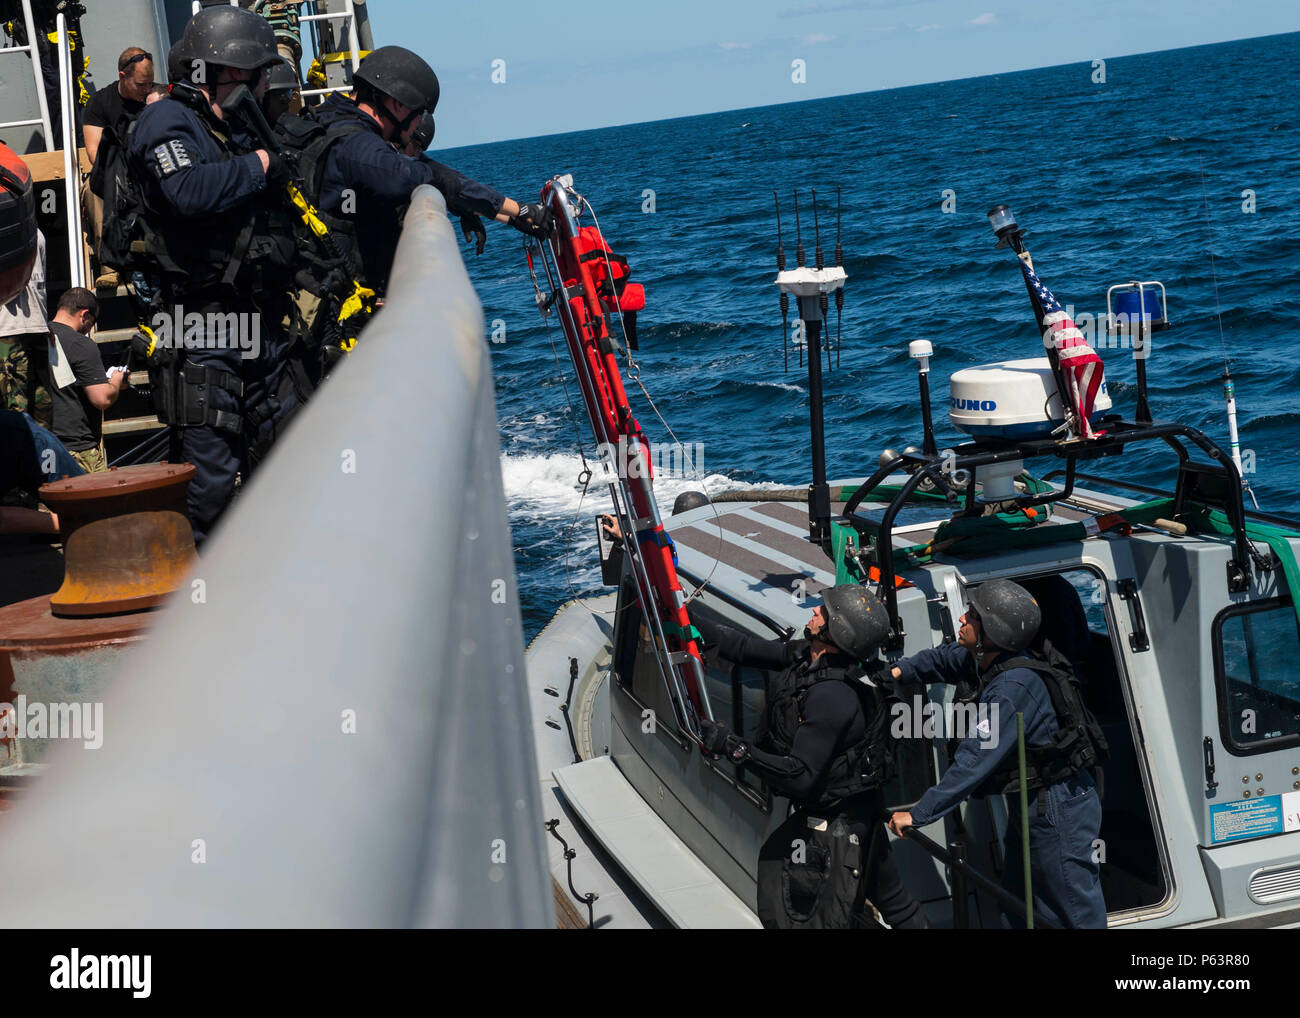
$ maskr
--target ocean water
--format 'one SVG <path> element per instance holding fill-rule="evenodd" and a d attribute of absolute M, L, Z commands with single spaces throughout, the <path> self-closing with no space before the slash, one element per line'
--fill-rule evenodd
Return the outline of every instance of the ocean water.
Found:
<path fill-rule="evenodd" d="M 963 366 L 1041 354 L 1041 344 L 1014 256 L 995 245 L 984 214 L 1000 201 L 1013 206 L 1042 280 L 1079 315 L 1104 316 L 1107 286 L 1138 278 L 1165 282 L 1173 328 L 1158 335 L 1147 365 L 1153 416 L 1187 423 L 1228 444 L 1220 377 L 1226 349 L 1237 388 L 1242 445 L 1262 509 L 1285 514 L 1300 512 L 1297 328 L 1300 324 L 1300 123 L 1294 95 L 1300 71 L 1300 33 L 1109 60 L 1103 85 L 1084 64 L 451 150 L 438 157 L 520 200 L 533 200 L 546 179 L 567 171 L 594 207 L 610 246 L 627 257 L 648 298 L 640 323 L 640 379 L 676 438 L 697 453 L 703 484 L 689 476 L 660 476 L 655 487 L 665 512 L 680 491 L 809 481 L 807 381 L 793 352 L 785 369 L 775 277 L 774 188 L 780 191 L 788 257 L 794 261 L 792 192 L 799 188 L 808 257 L 814 249 L 809 190 L 817 186 L 823 246 L 833 254 L 835 187 L 842 188 L 846 287 L 840 367 L 825 379 L 827 467 L 830 479 L 868 475 L 884 447 L 921 443 L 921 425 L 908 341 L 928 337 L 935 345 L 932 380 L 940 447 L 962 439 L 946 418 L 947 376 Z M 489 324 L 504 323 L 505 342 L 491 345 L 502 442 L 502 465 L 528 638 L 570 598 L 600 590 L 592 516 L 610 505 L 598 479 L 583 494 L 579 445 L 593 458 L 590 428 L 570 414 L 565 388 L 581 414 L 557 321 L 552 324 L 559 366 L 535 302 L 519 234 L 497 224 L 483 256 L 466 258 Z M 1165 447 L 1154 445 L 1105 461 L 1114 476 L 1171 487 L 1176 463 Z M 1136 398 L 1131 352 L 1102 349 L 1115 408 L 1131 416 Z M 628 384 L 633 409 L 652 442 L 672 441 L 640 390 Z M 943 212 L 944 190 L 955 195 L 955 211 Z M 654 212 L 643 211 L 645 190 L 654 190 Z"/>

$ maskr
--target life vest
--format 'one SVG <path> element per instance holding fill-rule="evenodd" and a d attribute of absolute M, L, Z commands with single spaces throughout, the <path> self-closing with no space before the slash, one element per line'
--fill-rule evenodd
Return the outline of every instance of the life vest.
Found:
<path fill-rule="evenodd" d="M 627 259 L 611 251 L 596 225 L 580 228 L 574 242 L 574 250 L 579 261 L 587 265 L 604 312 L 622 314 L 630 348 L 637 349 L 636 321 L 637 313 L 645 308 L 645 293 L 642 285 L 629 282 L 630 272 Z M 569 281 L 570 287 L 577 281 Z"/>
<path fill-rule="evenodd" d="M 827 806 L 852 795 L 881 787 L 894 776 L 894 747 L 889 737 L 889 714 L 883 691 L 859 681 L 866 671 L 857 667 L 828 666 L 810 669 L 802 662 L 784 670 L 770 685 L 767 694 L 767 708 L 758 726 L 755 742 L 762 750 L 784 756 L 791 752 L 796 731 L 803 720 L 803 709 L 809 690 L 819 682 L 840 681 L 847 683 L 857 696 L 864 718 L 864 735 L 857 743 L 847 748 L 830 763 L 817 799 L 804 805 Z"/>
<path fill-rule="evenodd" d="M 1108 760 L 1109 752 L 1107 741 L 1095 717 L 1084 701 L 1081 686 L 1073 665 L 1048 642 L 1044 640 L 1042 646 L 1043 660 L 1026 656 L 1011 658 L 998 663 L 985 672 L 973 694 L 964 695 L 959 686 L 957 699 L 961 702 L 974 702 L 995 677 L 1009 670 L 1023 668 L 1034 672 L 1042 678 L 1049 694 L 1056 717 L 1058 727 L 1050 743 L 1040 746 L 1026 746 L 1026 775 L 1028 792 L 1033 793 L 1087 770 L 1094 770 L 1100 788 L 1101 784 L 1100 766 Z M 974 794 L 979 795 L 1019 793 L 1019 769 L 1015 753 L 1009 753 L 1005 764 L 986 780 Z M 950 742 L 950 757 L 957 741 Z"/>

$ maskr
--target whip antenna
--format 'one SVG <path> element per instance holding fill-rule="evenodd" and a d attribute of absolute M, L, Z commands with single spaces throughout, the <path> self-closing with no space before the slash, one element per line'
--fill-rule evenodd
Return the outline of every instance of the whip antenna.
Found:
<path fill-rule="evenodd" d="M 835 257 L 835 265 L 839 268 L 843 268 L 843 251 L 841 241 L 842 213 L 842 188 L 837 184 L 837 211 Z M 842 312 L 844 300 L 843 287 L 835 289 L 835 299 L 837 314 L 837 325 L 835 346 L 836 350 L 836 368 L 840 368 L 840 357 Z"/>
<path fill-rule="evenodd" d="M 796 219 L 797 242 L 796 253 L 796 268 L 802 268 L 806 260 L 806 255 L 802 237 L 797 187 L 794 191 L 794 204 Z M 799 343 L 799 366 L 803 368 L 803 345 Z"/>
<path fill-rule="evenodd" d="M 812 195 L 815 235 L 815 268 L 820 271 L 825 268 L 825 259 L 821 243 L 816 195 L 816 189 L 812 188 Z M 826 317 L 828 308 L 828 295 L 823 291 L 819 297 L 819 306 L 823 321 Z M 828 371 L 832 369 L 830 346 L 828 342 L 826 349 Z"/>
<path fill-rule="evenodd" d="M 785 291 L 781 291 L 779 297 L 782 320 L 782 334 L 783 370 L 788 371 L 788 320 L 789 296 Z M 777 263 L 779 272 L 783 272 L 786 267 L 786 257 L 783 245 L 778 191 L 773 190 L 778 231 L 778 242 Z"/>
<path fill-rule="evenodd" d="M 1231 454 L 1240 477 L 1243 488 L 1250 496 L 1255 508 L 1259 509 L 1259 503 L 1245 476 L 1241 457 L 1234 384 L 1230 371 L 1230 360 L 1226 346 L 1213 250 L 1213 241 L 1203 163 L 1203 159 L 1198 153 L 1198 164 L 1202 187 L 1203 209 L 1207 234 L 1207 247 L 1209 255 L 1223 365 L 1223 391 L 1227 415 Z"/>

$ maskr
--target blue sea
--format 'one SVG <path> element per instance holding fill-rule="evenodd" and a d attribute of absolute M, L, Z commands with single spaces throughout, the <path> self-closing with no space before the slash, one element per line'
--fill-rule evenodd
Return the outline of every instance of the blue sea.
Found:
<path fill-rule="evenodd" d="M 785 368 L 776 288 L 774 189 L 780 191 L 788 257 L 794 261 L 792 192 L 799 188 L 805 244 L 812 257 L 811 188 L 817 187 L 823 246 L 833 254 L 835 187 L 842 188 L 846 287 L 840 367 L 825 376 L 827 471 L 832 479 L 869 475 L 882 448 L 921 443 L 916 374 L 906 348 L 912 339 L 931 339 L 940 447 L 962 440 L 945 415 L 948 374 L 974 364 L 1042 354 L 1040 340 L 1014 255 L 995 247 L 985 212 L 1004 201 L 1016 211 L 1040 277 L 1076 315 L 1105 316 L 1107 286 L 1135 279 L 1164 281 L 1173 329 L 1159 334 L 1147 363 L 1153 414 L 1199 427 L 1227 447 L 1221 380 L 1225 347 L 1237 388 L 1242 445 L 1256 470 L 1248 477 L 1264 511 L 1300 513 L 1298 429 L 1300 278 L 1300 33 L 1108 60 L 1102 84 L 1089 63 L 443 151 L 437 157 L 525 202 L 553 175 L 568 172 L 595 209 L 610 247 L 627 257 L 648 298 L 640 323 L 640 379 L 677 439 L 697 452 L 708 490 L 767 484 L 805 486 L 810 478 L 807 379 L 792 348 Z M 505 342 L 491 345 L 502 445 L 502 463 L 528 638 L 568 599 L 600 591 L 592 516 L 610 505 L 598 479 L 582 495 L 579 440 L 594 463 L 591 430 L 570 414 L 565 390 L 580 408 L 567 359 L 558 364 L 535 300 L 518 233 L 496 224 L 483 256 L 465 256 L 489 323 L 505 323 Z M 1114 476 L 1171 487 L 1175 461 L 1166 447 L 1153 445 L 1104 462 Z M 1130 351 L 1102 349 L 1115 408 L 1132 416 L 1136 373 Z M 670 442 L 666 429 L 635 385 L 628 385 L 634 411 L 652 442 Z M 699 480 L 664 476 L 656 484 L 662 509 Z"/>

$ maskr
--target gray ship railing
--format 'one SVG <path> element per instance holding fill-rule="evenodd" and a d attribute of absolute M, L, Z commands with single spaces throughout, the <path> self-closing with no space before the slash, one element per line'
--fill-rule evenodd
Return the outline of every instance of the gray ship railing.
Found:
<path fill-rule="evenodd" d="M 146 642 L 128 657 L 105 702 L 103 748 L 64 743 L 51 753 L 51 778 L 9 814 L 0 832 L 0 871 L 5 874 L 5 919 L 10 927 L 339 926 L 553 927 L 555 919 L 525 682 L 520 610 L 501 478 L 494 390 L 481 313 L 439 193 L 421 186 L 406 216 L 387 303 L 357 345 L 284 435 L 207 546 L 190 580 L 159 614 Z"/>

